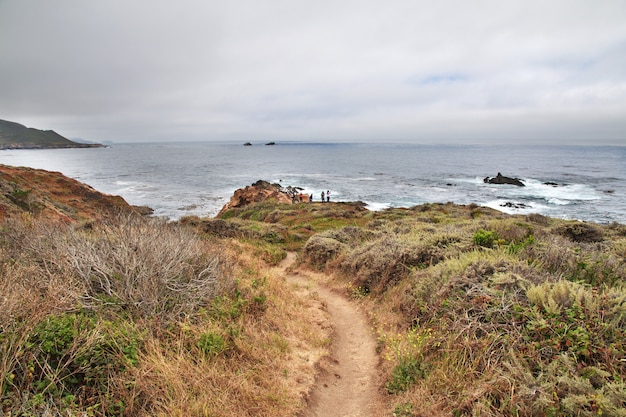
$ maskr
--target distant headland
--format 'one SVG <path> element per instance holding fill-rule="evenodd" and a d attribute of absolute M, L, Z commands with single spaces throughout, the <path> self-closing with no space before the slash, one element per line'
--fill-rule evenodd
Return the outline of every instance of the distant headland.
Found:
<path fill-rule="evenodd" d="M 4 120 L 0 120 L 0 150 L 13 149 L 43 149 L 66 148 L 98 148 L 105 145 L 94 143 L 78 143 L 70 140 L 60 135 L 52 130 L 41 130 L 27 127 L 18 123 Z"/>

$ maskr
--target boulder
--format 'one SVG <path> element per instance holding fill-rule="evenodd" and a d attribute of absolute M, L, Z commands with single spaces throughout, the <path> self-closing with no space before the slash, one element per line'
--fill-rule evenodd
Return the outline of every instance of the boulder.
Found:
<path fill-rule="evenodd" d="M 490 178 L 488 177 L 484 178 L 484 183 L 493 184 L 506 184 L 518 186 L 523 187 L 526 185 L 518 179 L 504 176 L 500 173 L 498 173 L 496 177 Z"/>
<path fill-rule="evenodd" d="M 219 217 L 228 210 L 246 206 L 250 204 L 271 200 L 278 204 L 283 203 L 292 203 L 292 197 L 282 191 L 281 185 L 277 184 L 271 184 L 267 181 L 259 180 L 253 184 L 244 188 L 236 190 L 229 201 L 220 211 L 216 217 Z"/>

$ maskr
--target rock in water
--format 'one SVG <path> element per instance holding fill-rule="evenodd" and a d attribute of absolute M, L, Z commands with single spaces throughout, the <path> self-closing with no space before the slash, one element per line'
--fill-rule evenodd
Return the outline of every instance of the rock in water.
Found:
<path fill-rule="evenodd" d="M 496 177 L 490 178 L 488 177 L 484 178 L 484 183 L 495 184 L 508 184 L 523 187 L 526 185 L 517 178 L 513 178 L 504 176 L 500 173 L 498 173 Z"/>

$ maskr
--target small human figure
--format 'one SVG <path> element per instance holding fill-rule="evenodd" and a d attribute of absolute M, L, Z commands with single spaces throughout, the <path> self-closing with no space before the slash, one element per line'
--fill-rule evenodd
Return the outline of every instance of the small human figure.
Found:
<path fill-rule="evenodd" d="M 325 194 L 323 190 L 321 193 L 321 201 L 324 202 L 325 202 Z"/>
<path fill-rule="evenodd" d="M 309 197 L 309 201 L 310 203 L 313 202 L 313 194 L 311 193 Z"/>
<path fill-rule="evenodd" d="M 327 190 L 326 195 L 327 202 L 331 201 L 330 200 L 330 192 L 331 191 Z"/>

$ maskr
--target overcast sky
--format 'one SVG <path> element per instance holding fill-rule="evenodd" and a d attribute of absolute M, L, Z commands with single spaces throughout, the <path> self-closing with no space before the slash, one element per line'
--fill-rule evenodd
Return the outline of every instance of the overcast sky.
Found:
<path fill-rule="evenodd" d="M 66 137 L 118 141 L 208 140 L 409 141 L 424 143 L 597 143 L 626 145 L 626 0 L 413 0 L 409 1 L 279 0 L 0 0 L 0 118 L 43 129 L 53 129 Z"/>

